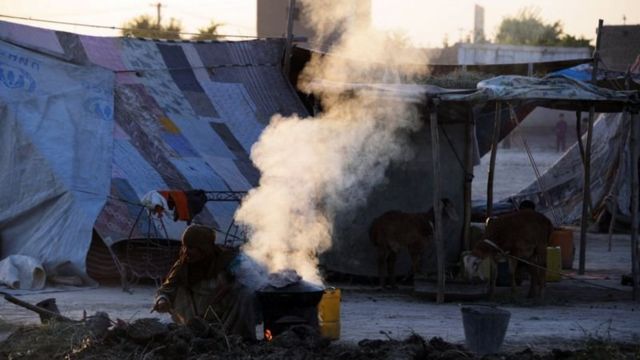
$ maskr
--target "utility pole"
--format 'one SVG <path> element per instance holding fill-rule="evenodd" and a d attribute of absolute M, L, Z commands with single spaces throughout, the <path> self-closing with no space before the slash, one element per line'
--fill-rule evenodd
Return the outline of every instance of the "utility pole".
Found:
<path fill-rule="evenodd" d="M 152 4 L 149 5 L 152 6 L 156 7 L 157 13 L 157 27 L 160 28 L 161 20 L 161 8 L 167 5 L 162 5 L 159 1 L 158 3 Z"/>

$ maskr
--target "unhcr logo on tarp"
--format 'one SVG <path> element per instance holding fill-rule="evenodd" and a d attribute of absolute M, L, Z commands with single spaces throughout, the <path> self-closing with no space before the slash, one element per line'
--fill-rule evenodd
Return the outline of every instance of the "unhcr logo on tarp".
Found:
<path fill-rule="evenodd" d="M 8 64 L 4 62 L 0 61 L 0 82 L 6 87 L 10 89 L 21 89 L 26 91 L 30 93 L 34 91 L 36 87 L 36 82 L 33 78 L 30 73 L 25 70 Z"/>
<path fill-rule="evenodd" d="M 99 97 L 89 97 L 83 102 L 83 106 L 86 111 L 104 120 L 108 120 L 112 119 L 113 112 L 112 110 L 111 103 L 103 98 Z"/>
<path fill-rule="evenodd" d="M 104 120 L 111 120 L 113 116 L 113 108 L 111 99 L 112 93 L 112 89 L 110 85 L 104 82 L 99 82 L 95 83 L 86 81 L 81 82 L 83 88 L 87 91 L 87 95 L 93 95 L 87 97 L 83 102 L 83 107 L 89 114 L 95 115 Z"/>

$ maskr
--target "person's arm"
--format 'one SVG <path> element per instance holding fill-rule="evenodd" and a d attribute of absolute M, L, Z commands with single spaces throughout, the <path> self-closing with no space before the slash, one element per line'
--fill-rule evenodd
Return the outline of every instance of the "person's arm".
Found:
<path fill-rule="evenodd" d="M 160 312 L 168 312 L 171 308 L 174 301 L 179 283 L 179 275 L 182 271 L 183 265 L 181 261 L 177 260 L 172 267 L 169 273 L 159 289 L 157 290 L 153 310 Z"/>

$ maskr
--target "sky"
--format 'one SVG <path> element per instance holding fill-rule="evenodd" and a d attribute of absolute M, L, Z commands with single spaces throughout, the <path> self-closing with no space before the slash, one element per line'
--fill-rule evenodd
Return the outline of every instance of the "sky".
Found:
<path fill-rule="evenodd" d="M 500 22 L 504 17 L 516 15 L 519 10 L 527 7 L 536 9 L 545 22 L 561 21 L 567 34 L 594 39 L 599 17 L 603 19 L 605 24 L 615 25 L 622 24 L 625 15 L 627 24 L 640 24 L 640 0 L 441 0 L 372 0 L 372 23 L 377 28 L 404 33 L 416 46 L 429 47 L 441 47 L 446 36 L 451 44 L 465 37 L 473 27 L 474 3 L 485 8 L 485 33 L 487 38 L 492 39 Z M 0 15 L 4 15 L 116 27 L 122 26 L 125 21 L 142 14 L 156 16 L 155 0 L 111 0 L 107 1 L 83 0 L 0 0 Z M 161 17 L 167 20 L 172 17 L 181 20 L 185 32 L 196 32 L 213 20 L 224 24 L 219 33 L 230 35 L 255 35 L 256 19 L 256 1 L 271 1 L 267 0 L 162 0 Z M 100 29 L 69 25 L 57 25 L 47 23 L 4 18 L 0 19 L 79 33 L 109 36 L 119 35 L 117 30 Z"/>

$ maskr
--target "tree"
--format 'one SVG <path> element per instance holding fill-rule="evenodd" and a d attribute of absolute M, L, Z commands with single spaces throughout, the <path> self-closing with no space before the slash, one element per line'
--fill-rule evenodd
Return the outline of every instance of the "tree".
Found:
<path fill-rule="evenodd" d="M 386 33 L 385 42 L 385 46 L 394 48 L 399 49 L 408 49 L 412 47 L 410 38 L 406 32 L 397 30 Z"/>
<path fill-rule="evenodd" d="M 560 21 L 549 24 L 544 23 L 539 14 L 539 12 L 531 8 L 524 8 L 514 17 L 505 17 L 499 26 L 495 41 L 500 44 L 526 45 L 543 46 L 571 46 L 576 47 L 589 46 L 590 40 L 583 37 L 577 38 L 571 35 L 563 34 L 563 27 Z"/>
<path fill-rule="evenodd" d="M 209 25 L 206 27 L 198 29 L 198 34 L 193 37 L 193 40 L 217 40 L 223 37 L 218 34 L 218 31 L 223 24 L 222 23 L 218 23 L 211 21 Z"/>
<path fill-rule="evenodd" d="M 131 20 L 130 20 L 123 25 L 122 35 L 126 36 L 167 39 L 181 39 L 180 35 L 182 28 L 181 23 L 177 20 L 171 17 L 169 24 L 165 26 L 158 24 L 150 15 L 141 15 Z"/>

